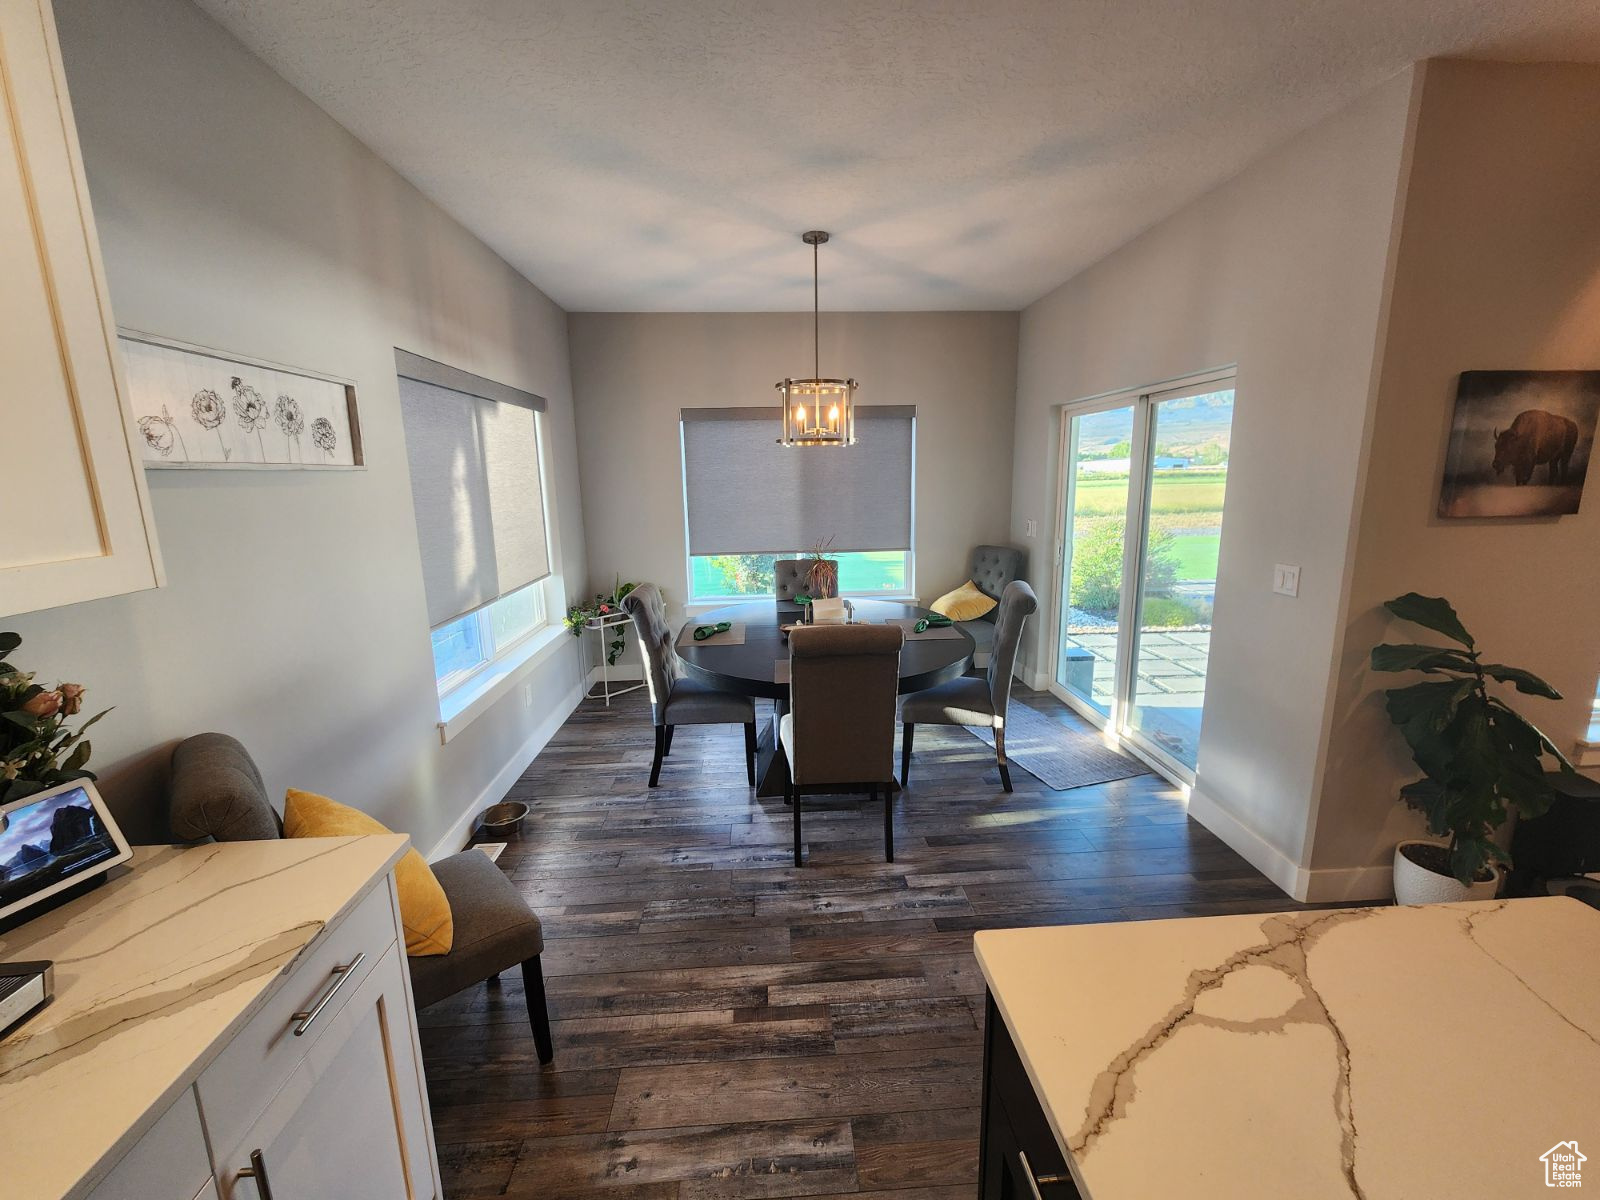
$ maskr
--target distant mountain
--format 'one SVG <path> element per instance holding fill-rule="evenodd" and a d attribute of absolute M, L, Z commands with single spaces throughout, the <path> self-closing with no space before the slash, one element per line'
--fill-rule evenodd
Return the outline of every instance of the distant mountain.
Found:
<path fill-rule="evenodd" d="M 1164 402 L 1157 407 L 1156 439 L 1159 452 L 1178 454 L 1212 443 L 1229 444 L 1233 412 L 1233 393 L 1229 391 Z M 1090 424 L 1080 429 L 1080 448 L 1090 454 L 1101 454 L 1129 438 L 1126 429 L 1097 433 Z M 1111 423 L 1099 422 L 1103 427 Z"/>

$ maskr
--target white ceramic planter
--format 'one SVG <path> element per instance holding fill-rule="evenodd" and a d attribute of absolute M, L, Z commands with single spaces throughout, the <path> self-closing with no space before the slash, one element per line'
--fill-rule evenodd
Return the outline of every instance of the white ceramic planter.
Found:
<path fill-rule="evenodd" d="M 1496 865 L 1492 879 L 1463 886 L 1454 876 L 1437 874 L 1413 862 L 1401 852 L 1404 847 L 1412 845 L 1433 844 L 1420 841 L 1405 841 L 1396 846 L 1393 861 L 1393 880 L 1396 903 L 1403 905 L 1411 905 L 1494 899 L 1503 878 L 1501 869 Z"/>

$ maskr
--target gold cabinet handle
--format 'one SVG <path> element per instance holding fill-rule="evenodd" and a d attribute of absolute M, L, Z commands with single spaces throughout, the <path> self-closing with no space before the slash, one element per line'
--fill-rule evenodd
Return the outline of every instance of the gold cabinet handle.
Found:
<path fill-rule="evenodd" d="M 1028 1185 L 1032 1200 L 1042 1200 L 1041 1187 L 1057 1186 L 1071 1183 L 1070 1175 L 1061 1174 L 1048 1174 L 1036 1177 L 1024 1151 L 1018 1150 L 1017 1157 L 1021 1172 Z"/>
<path fill-rule="evenodd" d="M 333 967 L 334 982 L 312 1008 L 291 1013 L 291 1020 L 298 1022 L 292 1033 L 297 1037 L 304 1035 L 326 1006 L 335 996 L 364 960 L 366 954 L 362 951 L 348 964 Z M 263 1199 L 270 1200 L 270 1196 Z"/>

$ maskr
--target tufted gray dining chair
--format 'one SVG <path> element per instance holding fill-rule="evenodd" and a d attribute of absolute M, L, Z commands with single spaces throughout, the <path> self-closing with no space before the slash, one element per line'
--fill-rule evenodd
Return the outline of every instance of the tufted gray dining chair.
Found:
<path fill-rule="evenodd" d="M 791 631 L 791 711 L 780 719 L 779 736 L 790 768 L 785 797 L 793 807 L 795 867 L 802 866 L 802 795 L 867 787 L 873 800 L 880 789 L 884 792 L 885 861 L 892 862 L 893 745 L 896 696 L 899 684 L 899 657 L 906 633 L 899 625 L 804 626 Z"/>
<path fill-rule="evenodd" d="M 1009 583 L 1022 577 L 1027 565 L 1027 553 L 1011 546 L 979 545 L 973 548 L 969 563 L 969 577 L 981 592 L 998 602 Z M 959 627 L 973 637 L 976 646 L 972 664 L 980 669 L 988 664 L 994 641 L 999 612 L 998 607 L 987 614 L 970 621 L 958 622 Z"/>
<path fill-rule="evenodd" d="M 670 754 L 673 730 L 678 724 L 744 724 L 748 784 L 755 786 L 756 725 L 753 699 L 714 689 L 684 676 L 660 591 L 651 583 L 640 584 L 623 599 L 622 606 L 633 620 L 644 660 L 646 681 L 651 701 L 655 738 L 654 756 L 648 787 L 657 787 L 663 760 Z"/>
<path fill-rule="evenodd" d="M 1013 790 L 1005 754 L 1005 724 L 1017 651 L 1025 621 L 1038 608 L 1035 594 L 1027 583 L 1016 579 L 1005 587 L 996 614 L 993 647 L 984 676 L 965 676 L 905 697 L 901 704 L 902 735 L 902 785 L 908 780 L 915 724 L 933 724 L 986 727 L 994 730 L 997 764 L 1005 792 Z"/>
<path fill-rule="evenodd" d="M 777 601 L 781 603 L 793 601 L 794 596 L 805 591 L 804 579 L 809 569 L 809 560 L 801 559 L 780 559 L 774 561 L 774 590 Z"/>

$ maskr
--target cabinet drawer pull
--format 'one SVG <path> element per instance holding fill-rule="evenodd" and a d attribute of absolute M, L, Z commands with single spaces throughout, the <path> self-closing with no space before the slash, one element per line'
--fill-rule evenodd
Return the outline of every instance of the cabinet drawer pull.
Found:
<path fill-rule="evenodd" d="M 1061 1174 L 1047 1174 L 1039 1177 L 1034 1174 L 1025 1152 L 1018 1150 L 1017 1157 L 1021 1172 L 1028 1185 L 1032 1200 L 1042 1200 L 1041 1187 L 1058 1186 L 1071 1183 L 1070 1175 Z"/>
<path fill-rule="evenodd" d="M 360 952 L 349 964 L 333 967 L 334 982 L 311 1009 L 293 1012 L 290 1019 L 298 1022 L 292 1031 L 295 1037 L 303 1036 L 325 1007 L 329 1003 L 364 960 L 366 953 Z M 270 1196 L 266 1196 L 263 1200 L 270 1200 Z"/>
<path fill-rule="evenodd" d="M 238 1170 L 238 1178 L 253 1178 L 260 1200 L 273 1200 L 272 1193 L 266 1170 L 262 1151 L 258 1149 L 251 1152 L 250 1158 L 251 1166 Z"/>

